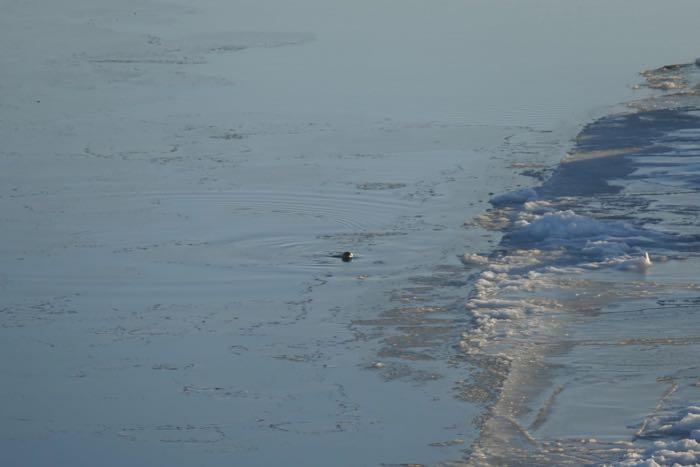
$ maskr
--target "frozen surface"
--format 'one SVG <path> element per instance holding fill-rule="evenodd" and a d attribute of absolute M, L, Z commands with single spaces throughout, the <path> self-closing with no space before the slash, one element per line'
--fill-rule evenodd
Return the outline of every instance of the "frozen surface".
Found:
<path fill-rule="evenodd" d="M 609 105 L 656 93 L 653 88 L 632 90 L 635 72 L 668 60 L 681 61 L 696 57 L 698 4 L 690 1 L 660 10 L 656 1 L 595 2 L 587 6 L 550 1 L 465 2 L 369 1 L 108 1 L 67 0 L 59 2 L 3 1 L 0 19 L 0 236 L 0 376 L 0 465 L 140 465 L 370 465 L 421 462 L 427 464 L 463 458 L 486 431 L 482 422 L 496 399 L 512 400 L 518 382 L 534 379 L 504 352 L 472 351 L 518 337 L 518 322 L 534 330 L 525 339 L 545 338 L 562 328 L 541 319 L 577 285 L 578 273 L 629 274 L 605 262 L 639 262 L 648 249 L 653 264 L 677 264 L 673 255 L 692 253 L 694 232 L 690 172 L 665 168 L 674 198 L 653 197 L 654 210 L 691 224 L 651 227 L 629 219 L 602 219 L 593 212 L 579 212 L 576 196 L 597 186 L 563 182 L 532 190 L 532 179 L 546 180 L 582 124 L 609 111 Z M 659 135 L 680 164 L 691 162 L 694 122 Z M 549 394 L 551 375 L 532 385 L 533 397 Z M 500 208 L 463 228 L 463 221 L 484 214 L 491 198 Z M 648 31 L 659 23 L 676 25 L 660 39 Z M 623 166 L 615 174 L 643 173 L 657 168 Z M 333 256 L 348 249 L 358 256 L 348 264 Z M 558 225 L 540 248 L 542 225 Z M 547 431 L 555 419 L 542 416 L 536 425 Z M 551 195 L 563 186 L 579 187 L 579 191 Z M 684 84 L 664 74 L 658 82 Z M 467 314 L 462 305 L 474 289 Z M 585 262 L 574 250 L 585 246 Z M 622 286 L 620 295 L 636 295 Z"/>
<path fill-rule="evenodd" d="M 700 247 L 696 201 L 700 188 L 695 159 L 700 151 L 699 124 L 695 91 L 700 70 L 681 64 L 645 74 L 655 84 L 654 73 L 666 73 L 668 69 L 681 70 L 682 95 L 666 95 L 635 103 L 636 111 L 600 118 L 583 129 L 572 152 L 542 185 L 491 198 L 492 209 L 474 219 L 473 223 L 504 232 L 500 247 L 483 262 L 466 309 L 473 327 L 462 335 L 461 350 L 488 371 L 499 371 L 499 378 L 485 381 L 490 385 L 499 384 L 468 462 L 472 465 L 570 464 L 575 465 L 696 465 L 698 461 L 697 427 L 700 378 L 697 356 L 700 351 L 699 297 Z M 482 383 L 476 377 L 469 392 Z"/>

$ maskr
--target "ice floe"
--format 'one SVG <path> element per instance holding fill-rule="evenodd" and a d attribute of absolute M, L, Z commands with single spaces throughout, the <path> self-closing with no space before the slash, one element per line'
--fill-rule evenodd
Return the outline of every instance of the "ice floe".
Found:
<path fill-rule="evenodd" d="M 492 205 L 497 207 L 507 205 L 520 205 L 528 201 L 536 200 L 538 196 L 537 192 L 532 188 L 528 187 L 494 196 L 489 200 Z"/>
<path fill-rule="evenodd" d="M 646 237 L 647 232 L 624 221 L 603 221 L 577 214 L 570 210 L 565 211 L 547 212 L 539 216 L 527 218 L 520 216 L 519 220 L 524 221 L 518 224 L 518 228 L 509 234 L 509 240 L 520 243 L 539 243 L 549 248 L 559 246 L 584 247 L 588 242 L 603 241 L 632 244 L 647 244 L 654 241 Z"/>
<path fill-rule="evenodd" d="M 661 318 L 647 311 L 659 309 L 650 299 L 676 290 L 675 276 L 666 281 L 663 262 L 699 251 L 700 238 L 697 234 L 697 191 L 700 184 L 697 129 L 700 118 L 696 110 L 670 111 L 662 106 L 696 101 L 670 99 L 655 102 L 637 115 L 613 115 L 589 126 L 576 143 L 576 156 L 565 161 L 550 179 L 538 187 L 524 188 L 491 197 L 489 210 L 465 224 L 503 233 L 499 247 L 487 256 L 466 254 L 461 261 L 479 271 L 473 276 L 474 287 L 464 307 L 473 327 L 461 334 L 460 349 L 490 372 L 497 367 L 500 379 L 489 379 L 483 388 L 476 377 L 474 385 L 481 389 L 502 385 L 472 458 L 478 460 L 473 465 L 509 465 L 510 459 L 526 459 L 512 465 L 604 465 L 643 466 L 700 465 L 700 406 L 687 404 L 695 398 L 684 396 L 673 406 L 686 408 L 668 416 L 668 405 L 679 384 L 676 380 L 631 441 L 583 440 L 577 445 L 562 437 L 549 447 L 546 440 L 540 446 L 522 425 L 530 416 L 538 379 L 550 370 L 544 356 L 584 341 L 588 346 L 589 334 L 569 335 L 570 324 L 592 320 L 591 329 L 606 328 L 599 343 L 593 332 L 590 345 L 607 344 L 608 323 L 625 325 L 631 320 L 621 302 L 631 299 L 645 304 L 633 313 L 645 313 L 644 327 L 631 326 L 627 341 L 654 342 L 667 340 L 646 337 L 645 333 L 654 333 Z M 687 86 L 688 65 L 674 65 L 647 72 L 648 87 L 668 89 Z M 504 440 L 523 440 L 522 451 L 503 455 Z M 691 311 L 697 302 L 681 306 Z M 659 351 L 655 344 L 648 349 L 650 354 Z M 486 452 L 494 462 L 484 462 Z"/>
<path fill-rule="evenodd" d="M 671 416 L 657 420 L 658 427 L 649 434 L 651 435 L 664 436 L 664 440 L 655 441 L 652 446 L 640 452 L 635 451 L 628 453 L 625 459 L 618 465 L 626 467 L 633 467 L 646 466 L 650 467 L 661 466 L 683 466 L 700 464 L 700 406 L 690 406 Z"/>
<path fill-rule="evenodd" d="M 489 261 L 487 257 L 481 255 L 465 253 L 464 255 L 460 257 L 460 261 L 464 264 L 468 266 L 479 265 L 486 265 Z"/>

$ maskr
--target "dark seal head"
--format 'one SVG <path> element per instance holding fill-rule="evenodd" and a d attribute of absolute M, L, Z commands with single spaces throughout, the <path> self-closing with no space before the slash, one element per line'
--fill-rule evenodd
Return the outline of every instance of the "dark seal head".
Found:
<path fill-rule="evenodd" d="M 347 251 L 343 253 L 342 253 L 341 257 L 342 261 L 346 262 L 350 262 L 353 258 L 354 256 L 352 252 Z"/>

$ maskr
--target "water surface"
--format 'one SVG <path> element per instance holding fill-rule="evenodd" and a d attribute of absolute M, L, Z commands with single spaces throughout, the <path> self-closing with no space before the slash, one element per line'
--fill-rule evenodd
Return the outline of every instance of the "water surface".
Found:
<path fill-rule="evenodd" d="M 683 1 L 662 9 L 657 2 L 396 2 L 121 2 L 118 8 L 108 2 L 70 1 L 47 5 L 31 2 L 4 2 L 0 22 L 2 82 L 0 86 L 0 214 L 2 222 L 0 323 L 3 377 L 0 440 L 3 463 L 27 465 L 84 464 L 99 456 L 106 465 L 372 465 L 408 462 L 434 463 L 468 457 L 500 387 L 493 380 L 482 393 L 473 383 L 484 362 L 465 357 L 458 344 L 473 325 L 464 308 L 478 269 L 458 261 L 464 252 L 490 256 L 502 234 L 467 222 L 486 212 L 491 196 L 548 178 L 583 125 L 620 103 L 652 94 L 648 89 L 632 90 L 639 70 L 695 58 L 697 3 Z M 349 250 L 358 258 L 347 265 L 330 255 Z"/>

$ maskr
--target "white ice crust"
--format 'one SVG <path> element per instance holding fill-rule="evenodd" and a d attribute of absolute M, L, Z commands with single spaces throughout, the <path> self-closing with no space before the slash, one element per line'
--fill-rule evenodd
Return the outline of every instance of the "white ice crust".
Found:
<path fill-rule="evenodd" d="M 490 214 L 493 218 L 505 223 L 506 234 L 504 244 L 510 247 L 505 254 L 488 257 L 468 252 L 459 259 L 467 266 L 482 266 L 483 270 L 476 278 L 474 292 L 465 306 L 476 327 L 472 335 L 479 332 L 487 334 L 498 322 L 518 320 L 538 312 L 546 312 L 546 307 L 530 298 L 509 299 L 504 294 L 515 294 L 554 287 L 570 276 L 597 269 L 606 268 L 644 273 L 653 263 L 647 249 L 665 241 L 668 234 L 647 229 L 622 221 L 594 219 L 559 207 L 571 203 L 571 199 L 553 200 L 540 200 L 533 189 L 523 189 L 495 197 L 490 201 L 496 206 L 501 205 L 506 207 L 494 209 Z M 490 219 L 481 219 L 490 224 Z"/>
<path fill-rule="evenodd" d="M 659 425 L 654 434 L 662 435 L 665 439 L 654 442 L 652 446 L 642 452 L 632 452 L 626 455 L 626 459 L 619 463 L 620 466 L 629 467 L 636 467 L 645 466 L 649 467 L 666 466 L 687 466 L 700 464 L 700 406 L 689 406 L 672 416 L 660 419 L 658 423 Z"/>
<path fill-rule="evenodd" d="M 537 192 L 532 188 L 521 188 L 523 189 L 516 190 L 498 195 L 495 196 L 490 199 L 490 203 L 494 206 L 515 205 L 519 205 L 538 198 Z"/>

